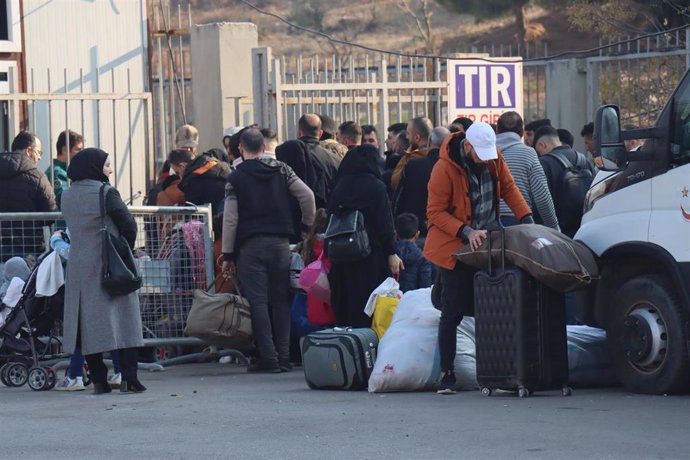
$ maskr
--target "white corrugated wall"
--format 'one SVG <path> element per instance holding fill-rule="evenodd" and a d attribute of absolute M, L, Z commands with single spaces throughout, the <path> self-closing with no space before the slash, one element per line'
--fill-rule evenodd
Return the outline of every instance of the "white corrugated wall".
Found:
<path fill-rule="evenodd" d="M 23 0 L 27 93 L 34 93 L 144 93 L 147 88 L 146 62 L 147 54 L 146 0 Z M 146 176 L 146 110 L 143 102 L 122 100 L 117 102 L 105 101 L 35 103 L 29 106 L 29 124 L 42 140 L 44 153 L 41 165 L 45 169 L 50 163 L 48 152 L 54 157 L 57 135 L 68 127 L 85 135 L 85 147 L 98 147 L 110 153 L 116 167 L 114 183 L 125 199 L 140 192 L 145 195 Z"/>

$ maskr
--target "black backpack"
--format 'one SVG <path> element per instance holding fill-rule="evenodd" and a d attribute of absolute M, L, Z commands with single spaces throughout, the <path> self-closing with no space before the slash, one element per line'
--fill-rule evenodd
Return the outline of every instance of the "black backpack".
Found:
<path fill-rule="evenodd" d="M 580 152 L 575 152 L 576 156 L 576 163 L 574 166 L 563 153 L 558 151 L 552 151 L 551 153 L 563 166 L 565 170 L 559 184 L 555 184 L 557 193 L 558 200 L 554 200 L 558 219 L 561 228 L 564 233 L 574 233 L 580 226 L 582 217 L 585 198 L 594 178 L 592 172 L 588 167 L 586 158 Z"/>
<path fill-rule="evenodd" d="M 329 221 L 324 237 L 326 254 L 331 262 L 336 263 L 343 263 L 354 262 L 366 258 L 371 252 L 371 248 L 368 236 L 364 224 L 363 214 L 358 210 L 342 210 L 331 215 Z"/>

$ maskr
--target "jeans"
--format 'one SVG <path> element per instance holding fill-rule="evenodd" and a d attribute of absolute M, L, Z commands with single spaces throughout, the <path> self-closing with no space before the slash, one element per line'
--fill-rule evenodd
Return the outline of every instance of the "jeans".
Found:
<path fill-rule="evenodd" d="M 253 333 L 258 350 L 261 364 L 270 368 L 289 364 L 290 315 L 289 282 L 290 252 L 288 238 L 276 236 L 256 235 L 242 244 L 237 261 L 238 276 L 242 294 L 250 303 Z"/>
<path fill-rule="evenodd" d="M 76 348 L 74 352 L 70 357 L 70 361 L 68 373 L 68 377 L 73 380 L 79 377 L 83 377 L 84 357 L 81 352 L 80 348 Z"/>
<path fill-rule="evenodd" d="M 112 362 L 115 374 L 120 373 L 121 373 L 121 357 L 120 350 L 114 350 L 110 352 Z"/>
<path fill-rule="evenodd" d="M 445 372 L 454 370 L 454 362 L 456 354 L 456 340 L 457 328 L 465 315 L 473 316 L 474 309 L 473 277 L 478 270 L 458 262 L 452 271 L 440 267 L 441 299 L 441 315 L 438 332 L 441 370 Z"/>

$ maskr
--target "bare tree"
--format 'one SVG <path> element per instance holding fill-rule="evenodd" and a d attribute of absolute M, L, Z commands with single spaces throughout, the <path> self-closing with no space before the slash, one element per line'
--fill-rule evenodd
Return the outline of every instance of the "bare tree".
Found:
<path fill-rule="evenodd" d="M 690 23 L 690 7 L 687 3 L 680 0 L 599 0 L 595 2 L 591 0 L 576 0 L 566 7 L 570 24 L 579 30 L 592 30 L 605 36 L 614 37 L 620 37 L 629 34 L 642 34 L 650 30 L 662 31 Z"/>
<path fill-rule="evenodd" d="M 433 14 L 429 7 L 429 0 L 398 0 L 397 6 L 411 18 L 415 23 L 418 31 L 424 43 L 426 52 L 432 54 L 438 53 L 438 49 L 431 19 Z"/>
<path fill-rule="evenodd" d="M 357 9 L 350 12 L 353 16 L 336 17 L 325 10 L 322 0 L 304 0 L 293 2 L 288 19 L 297 25 L 318 32 L 314 37 L 314 42 L 325 52 L 340 56 L 351 52 L 351 47 L 347 43 L 355 42 L 362 34 L 375 31 L 379 24 L 379 18 L 375 0 L 368 0 L 360 4 Z M 300 32 L 291 27 L 292 32 Z"/>

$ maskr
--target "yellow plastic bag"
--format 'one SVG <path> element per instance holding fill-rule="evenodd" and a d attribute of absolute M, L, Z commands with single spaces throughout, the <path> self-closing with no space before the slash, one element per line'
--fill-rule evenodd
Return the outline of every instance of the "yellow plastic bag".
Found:
<path fill-rule="evenodd" d="M 381 339 L 390 325 L 395 311 L 400 299 L 395 297 L 383 296 L 377 296 L 376 299 L 372 322 L 372 329 L 376 332 L 379 339 Z"/>

